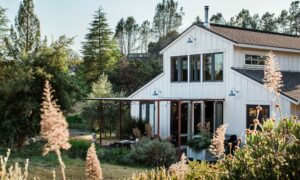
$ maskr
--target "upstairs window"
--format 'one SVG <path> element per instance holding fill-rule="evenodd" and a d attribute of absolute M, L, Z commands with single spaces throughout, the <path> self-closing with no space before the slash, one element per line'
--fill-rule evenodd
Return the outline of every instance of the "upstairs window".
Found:
<path fill-rule="evenodd" d="M 187 82 L 188 78 L 188 60 L 187 56 L 181 56 L 179 57 L 172 57 L 171 60 L 171 81 L 174 82 Z"/>
<path fill-rule="evenodd" d="M 248 65 L 265 65 L 265 62 L 267 58 L 267 56 L 255 55 L 250 55 L 246 54 L 245 57 L 245 64 Z"/>
<path fill-rule="evenodd" d="M 203 81 L 223 81 L 223 53 L 216 53 L 212 54 L 204 54 L 203 57 Z"/>
<path fill-rule="evenodd" d="M 200 82 L 200 65 L 201 67 L 200 59 L 200 55 L 191 55 L 190 58 L 190 81 L 193 82 Z"/>

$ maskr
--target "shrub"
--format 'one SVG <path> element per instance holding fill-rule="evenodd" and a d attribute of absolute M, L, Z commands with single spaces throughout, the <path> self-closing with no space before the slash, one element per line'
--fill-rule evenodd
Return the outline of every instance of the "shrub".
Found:
<path fill-rule="evenodd" d="M 223 172 L 219 166 L 219 163 L 215 164 L 210 164 L 206 162 L 202 161 L 203 162 L 194 161 L 190 161 L 189 163 L 189 167 L 190 169 L 187 174 L 186 179 L 201 179 L 212 180 L 221 179 L 222 176 L 226 175 L 224 171 Z"/>
<path fill-rule="evenodd" d="M 128 160 L 126 158 L 130 151 L 129 149 L 123 148 L 113 148 L 109 149 L 100 149 L 97 153 L 99 157 L 100 155 L 100 159 L 102 162 L 106 162 L 116 164 L 132 164 L 132 161 Z"/>
<path fill-rule="evenodd" d="M 66 118 L 68 123 L 71 124 L 76 124 L 84 122 L 83 121 L 81 117 L 82 116 L 76 115 L 72 115 L 74 116 L 69 116 Z"/>
<path fill-rule="evenodd" d="M 177 160 L 177 156 L 175 147 L 169 142 L 167 141 L 160 141 L 156 139 L 152 140 L 151 140 L 147 138 L 143 138 L 139 141 L 140 142 L 136 144 L 128 155 L 127 159 L 130 159 L 135 162 L 141 164 L 153 166 L 164 166 L 168 167 L 169 166 Z"/>
<path fill-rule="evenodd" d="M 82 140 L 70 140 L 71 148 L 67 151 L 67 155 L 71 158 L 78 158 L 85 159 L 86 157 L 87 151 L 90 146 L 90 143 L 88 141 Z"/>
<path fill-rule="evenodd" d="M 247 145 L 243 149 L 237 150 L 234 157 L 230 156 L 226 157 L 221 166 L 230 174 L 225 178 L 230 179 L 297 179 L 300 175 L 300 154 L 299 156 L 300 148 L 300 122 L 294 118 L 280 120 L 277 124 L 271 120 L 267 120 L 263 125 L 263 131 L 252 131 L 247 137 Z"/>
<path fill-rule="evenodd" d="M 198 152 L 204 149 L 206 149 L 210 146 L 211 142 L 210 124 L 209 122 L 207 123 L 199 123 L 197 126 L 199 132 L 195 138 L 188 141 L 187 145 L 193 150 L 193 151 Z"/>

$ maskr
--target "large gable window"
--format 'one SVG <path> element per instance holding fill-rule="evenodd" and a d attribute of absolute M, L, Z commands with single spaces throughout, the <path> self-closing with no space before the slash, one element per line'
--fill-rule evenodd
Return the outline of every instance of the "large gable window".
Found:
<path fill-rule="evenodd" d="M 174 82 L 187 82 L 188 78 L 188 60 L 187 56 L 181 56 L 179 57 L 172 57 L 171 60 L 171 81 Z"/>
<path fill-rule="evenodd" d="M 203 57 L 203 81 L 223 81 L 223 53 L 216 53 L 212 54 L 204 54 Z"/>
<path fill-rule="evenodd" d="M 252 55 L 246 54 L 245 57 L 245 64 L 248 65 L 265 65 L 265 62 L 267 58 L 267 56 L 256 55 Z"/>
<path fill-rule="evenodd" d="M 200 70 L 201 64 L 200 59 L 200 55 L 191 55 L 190 58 L 190 81 L 193 82 L 199 82 L 200 80 Z"/>

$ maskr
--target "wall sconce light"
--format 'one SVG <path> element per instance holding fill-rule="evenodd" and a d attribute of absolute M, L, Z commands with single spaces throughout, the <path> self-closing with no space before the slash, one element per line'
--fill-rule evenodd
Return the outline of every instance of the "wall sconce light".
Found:
<path fill-rule="evenodd" d="M 227 96 L 233 97 L 235 96 L 240 92 L 238 91 L 234 88 L 233 87 L 230 91 L 229 95 Z"/>
<path fill-rule="evenodd" d="M 156 88 L 153 92 L 152 96 L 157 97 L 161 94 L 161 91 L 157 89 Z"/>
<path fill-rule="evenodd" d="M 194 42 L 195 40 L 196 42 L 196 38 L 192 38 L 194 37 L 190 35 L 190 37 L 188 39 L 187 43 L 190 44 Z"/>

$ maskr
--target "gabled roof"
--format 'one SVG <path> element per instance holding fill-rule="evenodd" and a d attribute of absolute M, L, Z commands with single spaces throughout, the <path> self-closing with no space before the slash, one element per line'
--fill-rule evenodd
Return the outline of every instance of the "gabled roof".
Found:
<path fill-rule="evenodd" d="M 300 72 L 281 71 L 283 78 L 283 85 L 281 94 L 293 100 L 293 101 L 300 102 Z M 245 76 L 261 84 L 263 84 L 264 72 L 264 70 L 253 69 L 237 68 L 232 68 L 232 69 Z"/>
<path fill-rule="evenodd" d="M 217 35 L 230 41 L 237 44 L 245 45 L 266 46 L 264 47 L 280 48 L 293 50 L 300 51 L 300 37 L 298 36 L 280 33 L 270 32 L 258 30 L 247 29 L 238 27 L 223 25 L 215 24 L 211 23 L 209 28 L 205 27 L 202 23 L 196 23 L 189 27 L 184 31 L 175 39 L 164 47 L 162 49 L 160 52 L 162 52 L 173 43 L 180 37 L 193 27 L 197 26 Z"/>
<path fill-rule="evenodd" d="M 256 30 L 246 29 L 238 27 L 227 26 L 223 25 L 214 24 L 210 24 L 210 26 L 209 30 L 221 36 L 231 40 L 236 43 L 241 44 L 255 45 L 262 46 L 291 49 L 300 50 L 300 37 L 298 36 L 279 33 L 276 33 Z"/>

